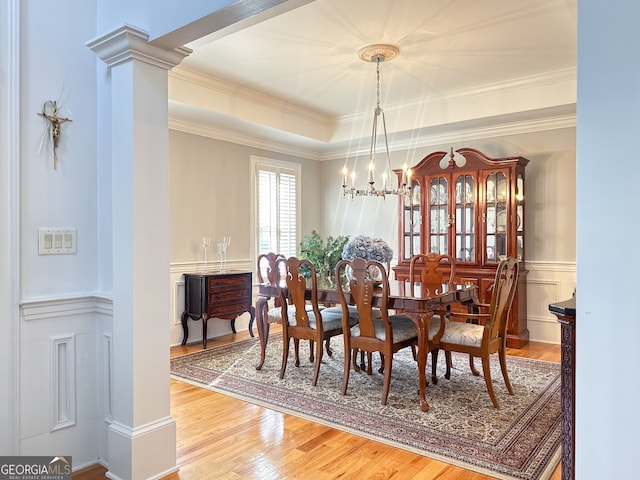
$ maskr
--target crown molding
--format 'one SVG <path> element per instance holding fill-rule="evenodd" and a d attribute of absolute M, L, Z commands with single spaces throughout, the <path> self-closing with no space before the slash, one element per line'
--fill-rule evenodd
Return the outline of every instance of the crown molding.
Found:
<path fill-rule="evenodd" d="M 323 153 L 308 149 L 295 147 L 283 142 L 262 139 L 249 135 L 242 134 L 237 131 L 191 121 L 178 118 L 169 113 L 168 124 L 169 129 L 195 135 L 237 144 L 249 147 L 261 149 L 269 151 L 318 161 L 326 159 Z"/>
<path fill-rule="evenodd" d="M 185 47 L 181 47 L 170 50 L 166 50 L 148 43 L 149 36 L 148 32 L 126 24 L 114 30 L 87 42 L 86 46 L 92 50 L 97 56 L 111 67 L 127 62 L 134 59 L 169 70 L 180 63 L 180 62 L 193 51 Z"/>
<path fill-rule="evenodd" d="M 487 126 L 487 119 L 479 119 L 485 124 L 471 125 L 467 121 L 462 125 L 450 125 L 424 129 L 391 136 L 389 146 L 389 151 L 401 151 L 447 143 L 462 143 L 473 140 L 576 127 L 576 117 L 575 112 L 523 120 L 513 119 Z M 354 147 L 337 146 L 329 150 L 321 151 L 292 146 L 287 143 L 261 139 L 232 130 L 177 118 L 169 114 L 169 129 L 200 136 L 313 160 L 322 161 L 368 154 L 369 150 L 368 146 Z"/>
<path fill-rule="evenodd" d="M 479 119 L 472 121 L 421 129 L 394 135 L 389 138 L 389 151 L 396 151 L 410 150 L 438 144 L 457 143 L 463 143 L 473 140 L 531 133 L 536 132 L 576 127 L 576 116 L 575 112 L 559 115 L 545 116 L 527 119 L 518 119 L 518 115 L 511 115 L 509 119 L 502 119 L 493 125 L 489 123 L 495 120 L 489 119 Z M 369 147 L 348 148 L 336 149 L 324 154 L 322 159 L 327 160 L 369 154 Z"/>

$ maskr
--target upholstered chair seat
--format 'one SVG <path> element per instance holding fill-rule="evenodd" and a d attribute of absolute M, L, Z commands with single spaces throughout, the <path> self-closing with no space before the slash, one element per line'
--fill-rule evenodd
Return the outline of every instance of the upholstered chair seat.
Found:
<path fill-rule="evenodd" d="M 323 323 L 323 328 L 326 330 L 334 330 L 342 328 L 342 309 L 329 312 L 333 307 L 321 310 L 321 312 Z M 307 311 L 307 315 L 309 320 L 309 326 L 314 329 L 316 328 L 316 319 L 313 311 Z M 289 315 L 289 326 L 296 326 L 296 319 L 295 315 Z M 358 321 L 357 318 L 350 317 L 349 320 L 350 325 L 356 325 Z"/>
<path fill-rule="evenodd" d="M 483 335 L 485 329 L 483 325 L 459 322 L 451 322 L 447 322 L 446 327 L 442 336 L 439 342 L 475 347 L 481 347 Z"/>
<path fill-rule="evenodd" d="M 417 336 L 418 333 L 415 324 L 408 318 L 402 315 L 391 315 L 388 318 L 392 326 L 393 343 L 403 342 Z M 382 341 L 386 341 L 386 336 L 385 325 L 381 319 L 374 319 L 375 337 Z M 360 329 L 359 325 L 356 325 L 351 328 L 351 336 L 360 336 Z"/>
<path fill-rule="evenodd" d="M 280 306 L 271 308 L 267 311 L 267 320 L 271 323 L 282 323 L 282 310 Z M 295 317 L 295 306 L 289 305 L 287 308 L 289 318 Z M 313 305 L 306 305 L 305 308 L 307 312 L 313 311 Z M 319 310 L 323 310 L 325 307 L 319 306 Z"/>

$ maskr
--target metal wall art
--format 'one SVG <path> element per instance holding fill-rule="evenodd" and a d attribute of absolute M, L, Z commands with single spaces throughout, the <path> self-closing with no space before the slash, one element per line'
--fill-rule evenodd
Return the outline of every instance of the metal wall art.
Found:
<path fill-rule="evenodd" d="M 39 116 L 43 117 L 45 124 L 45 137 L 48 139 L 52 154 L 54 165 L 54 170 L 57 170 L 57 149 L 59 144 L 61 133 L 61 125 L 66 122 L 71 122 L 71 118 L 61 117 L 59 114 L 58 106 L 56 101 L 50 100 L 43 103 L 42 112 L 38 112 Z"/>

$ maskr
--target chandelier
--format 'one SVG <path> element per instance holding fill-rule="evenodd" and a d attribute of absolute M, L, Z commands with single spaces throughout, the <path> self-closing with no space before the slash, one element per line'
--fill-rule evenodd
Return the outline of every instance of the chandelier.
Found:
<path fill-rule="evenodd" d="M 355 183 L 356 174 L 355 165 L 350 175 L 345 164 L 342 170 L 342 184 L 343 196 L 369 196 L 384 197 L 388 195 L 410 195 L 411 185 L 410 181 L 411 171 L 404 165 L 400 181 L 394 187 L 389 151 L 384 110 L 380 106 L 380 63 L 393 59 L 399 52 L 397 47 L 390 45 L 377 44 L 361 48 L 358 52 L 359 58 L 365 62 L 376 62 L 376 106 L 374 110 L 372 133 L 369 156 L 367 179 L 368 186 L 363 189 L 356 188 Z M 378 133 L 378 125 L 379 117 L 381 117 L 386 157 L 385 169 L 382 173 L 382 186 L 377 188 L 375 179 L 376 169 L 376 148 Z M 350 185 L 347 184 L 350 176 Z"/>

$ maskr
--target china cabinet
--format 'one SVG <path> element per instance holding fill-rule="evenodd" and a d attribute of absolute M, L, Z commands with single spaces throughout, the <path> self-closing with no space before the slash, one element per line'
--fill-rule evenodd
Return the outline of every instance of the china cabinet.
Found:
<path fill-rule="evenodd" d="M 529 338 L 526 315 L 525 224 L 525 170 L 528 160 L 522 157 L 491 158 L 475 149 L 461 148 L 455 152 L 456 158 L 463 158 L 462 162 L 453 162 L 453 151 L 449 162 L 445 159 L 450 155 L 442 151 L 430 153 L 411 169 L 411 195 L 399 197 L 399 261 L 394 271 L 401 288 L 408 279 L 410 258 L 415 254 L 433 252 L 452 255 L 456 260 L 456 284 L 477 284 L 480 302 L 489 302 L 496 267 L 501 257 L 507 256 L 516 257 L 521 263 L 517 291 L 509 318 L 507 341 L 508 346 L 518 348 L 526 344 Z M 402 171 L 397 169 L 396 173 L 400 178 Z"/>

